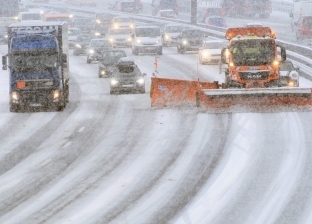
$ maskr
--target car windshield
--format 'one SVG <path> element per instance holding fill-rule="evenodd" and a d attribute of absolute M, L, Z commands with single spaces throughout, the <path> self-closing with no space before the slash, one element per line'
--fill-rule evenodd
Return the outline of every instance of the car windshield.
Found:
<path fill-rule="evenodd" d="M 254 40 L 238 41 L 232 42 L 230 50 L 232 52 L 234 64 L 238 66 L 256 66 L 266 64 L 270 64 L 273 62 L 275 55 L 275 44 L 274 40 L 252 39 Z"/>
<path fill-rule="evenodd" d="M 109 35 L 115 35 L 126 34 L 130 34 L 130 30 L 128 29 L 110 29 L 109 31 Z"/>
<path fill-rule="evenodd" d="M 82 36 L 78 36 L 77 38 L 77 41 L 82 42 L 90 42 L 92 38 L 91 35 L 86 35 Z"/>
<path fill-rule="evenodd" d="M 225 47 L 225 43 L 212 42 L 210 43 L 204 43 L 203 48 L 206 49 L 221 49 Z"/>
<path fill-rule="evenodd" d="M 130 22 L 131 20 L 132 19 L 125 17 L 120 18 L 122 17 L 118 18 L 114 18 L 113 21 L 116 22 Z"/>
<path fill-rule="evenodd" d="M 216 24 L 223 23 L 226 21 L 222 18 L 210 18 L 209 17 L 208 22 L 215 24 L 218 23 Z"/>
<path fill-rule="evenodd" d="M 30 14 L 22 14 L 22 20 L 42 20 L 42 18 L 40 14 L 38 13 L 32 13 Z"/>
<path fill-rule="evenodd" d="M 281 63 L 280 66 L 280 70 L 283 71 L 289 71 L 294 70 L 294 68 L 292 64 L 293 63 L 287 62 L 283 62 L 285 63 Z"/>
<path fill-rule="evenodd" d="M 137 37 L 155 37 L 160 36 L 160 29 L 158 28 L 136 28 L 135 31 Z"/>
<path fill-rule="evenodd" d="M 185 37 L 192 37 L 190 38 L 194 37 L 198 37 L 199 38 L 204 37 L 204 33 L 202 31 L 198 30 L 186 30 L 188 31 L 184 31 L 182 36 Z"/>
<path fill-rule="evenodd" d="M 179 33 L 183 30 L 183 26 L 169 26 L 165 28 L 165 32 L 172 33 Z"/>
<path fill-rule="evenodd" d="M 161 16 L 166 16 L 164 17 L 169 16 L 175 16 L 175 13 L 172 11 L 163 11 L 159 14 L 161 14 Z"/>
<path fill-rule="evenodd" d="M 21 53 L 12 55 L 12 57 L 10 57 L 10 64 L 14 65 L 13 70 L 18 71 L 36 71 L 47 70 L 52 69 L 57 67 L 57 62 L 58 54 L 56 53 L 41 53 L 40 55 L 36 53 L 33 54 L 28 52 L 24 52 L 26 53 Z"/>
<path fill-rule="evenodd" d="M 92 40 L 90 44 L 92 48 L 93 47 L 111 47 L 111 45 L 109 41 L 107 40 Z"/>
<path fill-rule="evenodd" d="M 117 64 L 118 60 L 121 58 L 126 57 L 126 53 L 123 51 L 103 51 L 105 52 L 101 52 L 100 56 L 100 60 L 101 60 L 103 64 L 108 65 L 113 65 Z"/>
<path fill-rule="evenodd" d="M 79 30 L 68 30 L 68 36 L 77 36 L 81 34 L 81 31 Z"/>
<path fill-rule="evenodd" d="M 74 23 L 76 26 L 83 25 L 88 25 L 92 24 L 92 19 L 76 19 L 75 18 Z"/>

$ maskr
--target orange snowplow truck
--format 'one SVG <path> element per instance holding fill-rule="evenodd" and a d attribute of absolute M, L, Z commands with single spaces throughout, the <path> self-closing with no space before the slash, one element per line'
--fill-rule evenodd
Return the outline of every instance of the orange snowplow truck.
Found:
<path fill-rule="evenodd" d="M 229 41 L 228 47 L 222 50 L 221 59 L 222 63 L 227 65 L 225 72 L 225 84 L 227 88 L 257 88 L 280 87 L 279 78 L 279 64 L 286 60 L 286 51 L 284 47 L 279 47 L 276 43 L 274 34 L 269 27 L 244 27 L 240 28 L 229 28 L 226 33 L 226 37 Z M 281 60 L 278 57 L 278 48 L 280 48 Z"/>
<path fill-rule="evenodd" d="M 302 88 L 284 84 L 286 82 L 280 82 L 280 76 L 279 65 L 286 60 L 286 52 L 285 48 L 277 45 L 275 39 L 275 35 L 269 27 L 242 27 L 240 28 L 229 28 L 226 33 L 226 37 L 229 41 L 228 46 L 221 51 L 221 56 L 222 68 L 225 64 L 225 82 L 221 84 L 215 81 L 209 82 L 201 82 L 198 80 L 181 80 L 153 77 L 151 84 L 151 105 L 156 107 L 171 106 L 195 106 L 214 111 L 229 112 L 233 108 L 244 111 L 249 109 L 256 110 L 264 108 L 265 112 L 267 107 L 277 107 L 278 111 L 283 110 L 283 105 L 287 108 L 293 108 L 293 106 L 312 106 L 311 88 Z M 280 58 L 278 53 L 280 48 Z"/>

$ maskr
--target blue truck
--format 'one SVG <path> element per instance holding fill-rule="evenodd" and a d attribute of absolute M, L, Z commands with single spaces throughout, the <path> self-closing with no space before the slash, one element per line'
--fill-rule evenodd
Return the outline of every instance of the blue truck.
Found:
<path fill-rule="evenodd" d="M 66 22 L 41 22 L 36 24 L 28 22 L 22 22 L 8 25 L 8 54 L 2 57 L 3 71 L 9 67 L 9 73 L 10 77 L 9 81 L 10 107 L 10 112 L 18 112 L 26 110 L 37 110 L 37 109 L 62 111 L 69 101 L 69 76 L 68 43 L 68 28 Z"/>

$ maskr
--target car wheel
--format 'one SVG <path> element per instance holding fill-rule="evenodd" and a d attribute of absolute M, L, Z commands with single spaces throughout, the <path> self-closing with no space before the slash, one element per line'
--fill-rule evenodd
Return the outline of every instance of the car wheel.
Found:
<path fill-rule="evenodd" d="M 10 104 L 10 112 L 21 112 L 20 107 L 21 106 L 17 105 Z"/>
<path fill-rule="evenodd" d="M 144 94 L 145 92 L 145 87 L 144 87 L 140 89 L 139 92 L 139 93 Z"/>
<path fill-rule="evenodd" d="M 134 55 L 138 55 L 138 50 L 135 46 L 133 49 L 133 53 Z"/>
<path fill-rule="evenodd" d="M 159 55 L 162 55 L 162 48 L 160 48 L 160 50 L 158 52 Z"/>
<path fill-rule="evenodd" d="M 203 56 L 199 55 L 199 63 L 202 64 L 203 64 L 202 57 Z"/>
<path fill-rule="evenodd" d="M 87 59 L 87 63 L 90 64 L 91 62 L 91 61 L 88 57 Z"/>
<path fill-rule="evenodd" d="M 73 55 L 76 56 L 78 55 L 76 51 L 74 49 L 73 51 Z"/>

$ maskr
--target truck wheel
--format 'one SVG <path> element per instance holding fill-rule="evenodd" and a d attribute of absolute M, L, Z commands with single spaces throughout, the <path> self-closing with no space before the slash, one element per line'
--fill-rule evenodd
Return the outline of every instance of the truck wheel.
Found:
<path fill-rule="evenodd" d="M 21 112 L 20 107 L 17 105 L 10 104 L 10 112 Z"/>

